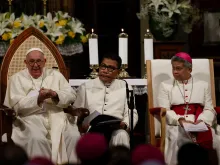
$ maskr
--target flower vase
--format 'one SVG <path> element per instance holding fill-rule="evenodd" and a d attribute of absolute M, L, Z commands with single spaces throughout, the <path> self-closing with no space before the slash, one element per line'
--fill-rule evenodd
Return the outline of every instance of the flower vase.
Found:
<path fill-rule="evenodd" d="M 159 26 L 160 23 L 157 21 L 153 19 L 154 18 L 150 16 L 149 19 L 149 28 L 152 34 L 155 39 L 155 40 L 160 41 L 170 41 L 174 39 L 175 35 L 176 34 L 178 29 L 177 26 L 178 28 L 177 24 L 170 25 L 169 27 L 170 31 L 169 30 L 169 35 L 165 36 L 164 34 L 165 30 L 166 29 Z"/>

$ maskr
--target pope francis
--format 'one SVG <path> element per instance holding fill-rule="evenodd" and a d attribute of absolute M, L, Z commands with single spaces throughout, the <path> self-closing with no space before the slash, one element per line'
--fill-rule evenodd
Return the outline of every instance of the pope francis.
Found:
<path fill-rule="evenodd" d="M 77 162 L 77 158 L 75 152 L 75 145 L 80 135 L 77 127 L 75 123 L 75 118 L 68 114 L 64 113 L 63 109 L 75 101 L 76 95 L 74 91 L 61 73 L 55 70 L 45 68 L 46 58 L 43 52 L 40 48 L 32 48 L 27 51 L 25 62 L 27 68 L 17 73 L 10 77 L 5 98 L 4 105 L 15 110 L 16 111 L 17 117 L 13 124 L 12 139 L 15 143 L 23 147 L 29 155 L 29 157 L 42 156 L 52 159 L 56 164 L 60 164 L 68 162 Z"/>

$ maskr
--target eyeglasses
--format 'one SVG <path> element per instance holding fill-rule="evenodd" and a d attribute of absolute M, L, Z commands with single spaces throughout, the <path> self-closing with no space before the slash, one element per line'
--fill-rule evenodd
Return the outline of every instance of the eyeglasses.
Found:
<path fill-rule="evenodd" d="M 40 66 L 44 61 L 39 59 L 37 60 L 32 60 L 28 61 L 28 64 L 33 67 L 35 64 L 36 62 L 37 66 Z"/>
<path fill-rule="evenodd" d="M 112 72 L 116 70 L 117 69 L 119 69 L 113 66 L 107 65 L 102 63 L 102 65 L 101 63 L 99 67 L 102 71 L 103 70 L 107 68 L 108 73 L 109 72 Z"/>

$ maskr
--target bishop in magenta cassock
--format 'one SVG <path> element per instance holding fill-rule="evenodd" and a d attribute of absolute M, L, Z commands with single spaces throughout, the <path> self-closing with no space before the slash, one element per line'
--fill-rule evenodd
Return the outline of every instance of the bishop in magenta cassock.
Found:
<path fill-rule="evenodd" d="M 165 151 L 165 157 L 167 165 L 172 165 L 176 164 L 177 154 L 178 149 L 185 143 L 190 142 L 196 143 L 210 150 L 215 148 L 219 156 L 220 148 L 220 142 L 215 134 L 214 126 L 216 121 L 216 113 L 213 106 L 212 101 L 209 85 L 207 82 L 197 79 L 191 75 L 192 69 L 192 59 L 187 53 L 181 52 L 173 56 L 171 60 L 173 76 L 174 78 L 161 83 L 159 91 L 158 100 L 159 106 L 167 109 L 167 113 L 166 117 L 167 123 L 166 128 Z M 194 133 L 190 132 L 186 132 L 183 128 L 183 123 L 191 123 L 196 124 L 200 122 L 204 122 L 208 127 L 208 131 Z"/>

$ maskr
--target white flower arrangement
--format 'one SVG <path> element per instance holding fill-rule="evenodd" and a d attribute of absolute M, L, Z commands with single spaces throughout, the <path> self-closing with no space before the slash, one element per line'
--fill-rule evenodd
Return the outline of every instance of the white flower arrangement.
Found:
<path fill-rule="evenodd" d="M 32 26 L 36 28 L 42 32 L 48 37 L 56 44 L 59 45 L 67 43 L 85 43 L 87 42 L 87 38 L 85 35 L 85 29 L 83 28 L 83 24 L 78 20 L 68 15 L 68 13 L 64 13 L 60 11 L 58 11 L 53 18 L 52 14 L 49 12 L 46 16 L 34 14 L 33 16 L 28 16 L 24 14 L 17 18 L 15 18 L 15 14 L 13 13 L 0 13 L 0 40 L 13 42 L 14 39 L 24 30 Z"/>
<path fill-rule="evenodd" d="M 141 8 L 140 13 L 136 13 L 139 19 L 144 19 L 148 16 L 150 16 L 156 23 L 157 21 L 157 30 L 161 30 L 164 37 L 169 37 L 173 32 L 173 26 L 179 24 L 182 26 L 184 32 L 189 33 L 192 31 L 193 25 L 199 21 L 201 17 L 200 16 L 200 12 L 198 8 L 192 6 L 189 0 L 145 0 L 144 4 L 141 5 Z"/>

